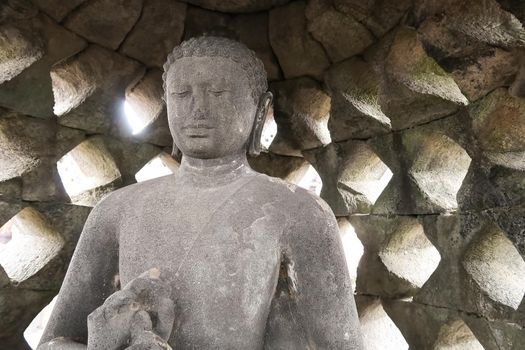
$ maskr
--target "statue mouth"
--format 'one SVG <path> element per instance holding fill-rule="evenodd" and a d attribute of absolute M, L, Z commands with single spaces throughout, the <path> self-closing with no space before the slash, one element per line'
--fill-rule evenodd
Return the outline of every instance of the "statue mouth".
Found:
<path fill-rule="evenodd" d="M 212 130 L 216 128 L 211 126 L 205 125 L 189 125 L 182 128 L 187 136 L 193 138 L 204 138 L 209 136 L 211 130 Z"/>

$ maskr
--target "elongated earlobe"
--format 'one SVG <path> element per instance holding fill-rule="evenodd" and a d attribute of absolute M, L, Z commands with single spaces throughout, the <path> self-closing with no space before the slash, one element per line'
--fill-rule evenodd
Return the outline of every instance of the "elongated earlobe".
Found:
<path fill-rule="evenodd" d="M 253 157 L 259 155 L 262 150 L 261 137 L 266 118 L 273 99 L 273 96 L 271 92 L 265 92 L 260 98 L 255 117 L 253 126 L 248 145 L 248 154 Z"/>

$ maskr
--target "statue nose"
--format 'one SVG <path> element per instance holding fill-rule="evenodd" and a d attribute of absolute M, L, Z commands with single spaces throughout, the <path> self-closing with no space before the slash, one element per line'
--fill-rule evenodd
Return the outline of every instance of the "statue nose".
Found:
<path fill-rule="evenodd" d="M 196 117 L 205 117 L 208 109 L 208 103 L 206 95 L 204 91 L 200 89 L 194 93 L 193 98 L 193 110 Z"/>

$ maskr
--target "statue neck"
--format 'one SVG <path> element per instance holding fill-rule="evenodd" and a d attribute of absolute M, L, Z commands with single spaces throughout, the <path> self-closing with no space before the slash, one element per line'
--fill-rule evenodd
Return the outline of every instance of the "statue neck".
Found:
<path fill-rule="evenodd" d="M 202 187 L 210 187 L 222 185 L 230 183 L 245 175 L 253 172 L 247 162 L 246 154 L 244 153 L 213 159 L 202 159 L 185 156 L 182 157 L 181 165 L 177 173 L 178 179 L 185 183 Z"/>

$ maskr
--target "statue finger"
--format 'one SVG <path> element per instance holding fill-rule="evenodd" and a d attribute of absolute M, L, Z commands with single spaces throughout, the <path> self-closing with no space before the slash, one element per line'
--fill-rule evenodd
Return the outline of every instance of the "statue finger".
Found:
<path fill-rule="evenodd" d="M 119 314 L 125 312 L 133 312 L 139 310 L 139 305 L 137 299 L 137 295 L 129 290 L 123 290 L 115 293 L 109 296 L 104 303 L 101 308 L 103 309 L 105 319 L 109 319 Z"/>
<path fill-rule="evenodd" d="M 155 331 L 163 340 L 167 341 L 170 337 L 175 319 L 175 308 L 174 303 L 171 299 L 167 298 L 159 298 L 156 305 L 157 307 L 156 314 L 157 312 L 157 323 L 155 327 Z"/>
<path fill-rule="evenodd" d="M 131 327 L 131 331 L 132 337 L 139 335 L 146 331 L 151 331 L 153 327 L 152 324 L 151 318 L 147 312 L 143 310 L 136 312 L 133 318 L 132 324 Z"/>

